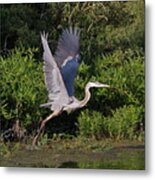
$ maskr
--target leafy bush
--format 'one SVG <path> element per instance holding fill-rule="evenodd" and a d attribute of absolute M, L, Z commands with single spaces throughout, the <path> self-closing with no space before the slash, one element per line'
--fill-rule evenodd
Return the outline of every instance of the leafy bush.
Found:
<path fill-rule="evenodd" d="M 144 126 L 144 71 L 144 57 L 139 52 L 135 52 L 129 48 L 124 54 L 122 50 L 118 50 L 110 55 L 105 56 L 97 58 L 95 62 L 95 69 L 93 65 L 89 67 L 91 74 L 89 74 L 89 80 L 96 80 L 111 85 L 111 89 L 97 89 L 92 90 L 92 97 L 88 105 L 89 110 L 82 112 L 78 118 L 78 123 L 80 136 L 90 137 L 102 137 L 104 136 L 118 138 L 127 138 L 131 139 L 140 137 L 137 134 L 139 125 Z M 80 90 L 83 90 L 84 86 L 81 78 L 81 83 L 77 82 Z M 84 71 L 85 67 L 81 67 L 80 71 Z M 78 73 L 82 75 L 82 72 Z"/>
<path fill-rule="evenodd" d="M 133 54 L 129 49 L 126 53 L 126 57 L 121 50 L 119 50 L 110 55 L 95 59 L 95 69 L 92 64 L 88 65 L 83 62 L 80 67 L 75 86 L 76 86 L 76 93 L 80 100 L 84 95 L 84 89 L 85 85 L 88 81 L 95 80 L 109 84 L 115 89 L 98 89 L 92 90 L 92 97 L 88 105 L 88 110 L 81 112 L 79 116 L 76 114 L 68 116 L 58 117 L 59 121 L 54 122 L 52 129 L 52 133 L 59 132 L 63 133 L 64 128 L 67 133 L 70 133 L 66 126 L 66 125 L 70 128 L 70 132 L 76 129 L 72 127 L 75 126 L 64 122 L 69 122 L 76 123 L 78 120 L 78 127 L 80 136 L 87 137 L 92 137 L 99 138 L 104 137 L 127 138 L 139 137 L 137 135 L 138 130 L 137 128 L 142 122 L 144 125 L 144 67 L 143 56 L 138 54 Z M 1 79 L 0 86 L 1 100 L 0 113 L 1 121 L 4 121 L 14 119 L 19 119 L 23 124 L 25 128 L 40 120 L 45 115 L 47 111 L 44 109 L 39 108 L 39 105 L 47 100 L 47 94 L 43 78 L 42 63 L 34 59 L 33 55 L 36 49 L 28 50 L 23 49 L 21 50 L 16 49 L 5 59 L 1 57 L 0 62 L 0 71 Z"/>
<path fill-rule="evenodd" d="M 101 112 L 86 110 L 82 112 L 81 113 L 78 119 L 79 132 L 80 137 L 92 137 L 98 139 L 104 137 L 120 139 L 137 139 L 141 136 L 143 136 L 143 131 L 138 130 L 138 126 L 141 122 L 141 108 L 132 105 L 126 106 L 126 105 L 122 107 L 112 111 L 112 115 L 106 116 L 108 117 L 103 116 Z"/>
<path fill-rule="evenodd" d="M 0 85 L 0 96 L 1 102 L 0 100 L 1 105 L 0 112 L 1 121 L 3 120 L 20 119 L 24 124 L 26 126 L 37 120 L 41 117 L 41 109 L 39 109 L 39 104 L 45 100 L 46 91 L 44 85 L 42 69 L 42 63 L 34 59 L 33 54 L 38 49 L 26 50 L 24 49 L 20 50 L 16 49 L 5 59 L 1 57 L 0 62 L 0 74 L 1 78 Z"/>
<path fill-rule="evenodd" d="M 79 134 L 82 137 L 93 137 L 97 138 L 102 137 L 103 134 L 104 136 L 104 131 L 103 127 L 104 129 L 103 122 L 103 117 L 101 113 L 96 111 L 91 111 L 87 109 L 87 110 L 81 112 L 80 116 L 78 118 Z"/>
<path fill-rule="evenodd" d="M 73 2 L 57 3 L 25 4 L 21 4 L 1 5 L 1 17 L 2 21 L 1 36 L 1 50 L 7 50 L 15 47 L 16 46 L 20 47 L 22 45 L 27 48 L 30 47 L 40 47 L 40 31 L 46 30 L 45 31 L 49 32 L 49 37 L 52 50 L 54 50 L 57 44 L 58 37 L 60 33 L 64 27 L 73 26 L 77 26 L 82 29 L 81 36 L 81 54 L 85 62 L 89 63 L 94 61 L 98 55 L 111 52 L 119 48 L 123 49 L 130 48 L 135 48 L 140 47 L 144 49 L 144 0 L 138 0 L 140 1 L 128 2 Z"/>
<path fill-rule="evenodd" d="M 140 136 L 144 132 L 139 132 L 139 134 L 137 134 L 138 127 L 138 123 L 139 125 L 141 121 L 141 109 L 140 107 L 136 107 L 132 105 L 128 105 L 130 106 L 124 106 L 121 108 L 117 109 L 114 111 L 112 111 L 112 116 L 107 116 L 109 117 L 104 118 L 105 124 L 105 128 L 108 133 L 110 137 L 118 139 L 126 138 L 130 139 L 134 139 Z"/>
<path fill-rule="evenodd" d="M 89 110 L 82 110 L 69 115 L 64 115 L 57 117 L 57 121 L 50 122 L 46 133 L 70 133 L 75 135 L 75 123 L 79 124 L 77 129 L 79 136 L 100 138 L 104 136 L 118 138 L 129 138 L 138 137 L 140 123 L 144 125 L 144 1 L 141 0 L 133 2 L 86 2 L 64 3 L 21 4 L 1 5 L 2 32 L 1 33 L 1 49 L 2 55 L 0 59 L 0 75 L 1 79 L 0 84 L 0 121 L 5 123 L 13 119 L 18 119 L 23 123 L 25 128 L 29 129 L 30 124 L 33 131 L 36 122 L 46 115 L 47 110 L 39 108 L 40 104 L 46 102 L 47 98 L 47 94 L 43 78 L 42 63 L 39 58 L 42 53 L 41 47 L 40 32 L 44 30 L 49 32 L 49 43 L 53 53 L 56 47 L 58 38 L 63 28 L 70 26 L 76 26 L 81 29 L 80 50 L 82 61 L 75 83 L 75 91 L 76 95 L 79 99 L 83 98 L 85 84 L 89 81 L 99 81 L 110 85 L 111 89 L 101 89 L 91 90 L 92 96 L 87 106 Z M 15 48 L 7 57 L 3 51 Z"/>
<path fill-rule="evenodd" d="M 98 73 L 98 78 L 101 82 L 105 82 L 115 88 L 116 88 L 114 92 L 108 91 L 109 93 L 108 97 L 114 95 L 116 99 L 113 99 L 113 103 L 116 102 L 118 106 L 120 100 L 120 104 L 121 106 L 124 102 L 129 104 L 132 103 L 139 105 L 144 105 L 144 59 L 143 55 L 136 54 L 136 55 L 130 54 L 131 50 L 130 49 L 123 53 L 123 51 L 116 51 L 112 54 L 98 59 L 97 60 L 95 64 L 97 73 Z M 113 93 L 118 93 L 116 94 L 120 97 L 117 98 L 115 94 Z"/>

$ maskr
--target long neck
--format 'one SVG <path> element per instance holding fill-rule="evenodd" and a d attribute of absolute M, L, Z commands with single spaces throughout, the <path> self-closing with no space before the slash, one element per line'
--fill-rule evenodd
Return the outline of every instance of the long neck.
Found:
<path fill-rule="evenodd" d="M 84 99 L 80 101 L 80 106 L 83 107 L 86 105 L 89 100 L 91 96 L 90 91 L 89 92 L 90 87 L 86 85 L 85 90 L 85 95 Z"/>

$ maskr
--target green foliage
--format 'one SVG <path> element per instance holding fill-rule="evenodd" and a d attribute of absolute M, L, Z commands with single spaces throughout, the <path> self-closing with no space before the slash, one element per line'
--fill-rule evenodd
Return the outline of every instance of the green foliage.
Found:
<path fill-rule="evenodd" d="M 8 146 L 4 144 L 0 143 L 0 157 L 8 157 L 12 154 L 11 153 L 9 150 Z"/>
<path fill-rule="evenodd" d="M 82 137 L 100 137 L 102 136 L 104 131 L 103 130 L 103 117 L 101 113 L 96 111 L 91 111 L 87 110 L 82 112 L 81 113 L 78 119 L 78 123 L 80 135 Z"/>
<path fill-rule="evenodd" d="M 126 138 L 130 139 L 134 139 L 138 137 L 136 135 L 140 136 L 141 134 L 142 136 L 142 132 L 139 132 L 139 134 L 136 134 L 138 124 L 141 122 L 141 109 L 142 108 L 131 105 L 128 105 L 130 106 L 124 106 L 121 108 L 117 109 L 114 111 L 112 111 L 112 116 L 104 118 L 105 124 L 105 128 L 108 133 L 110 137 L 118 139 Z"/>
<path fill-rule="evenodd" d="M 144 123 L 144 33 L 144 0 L 128 2 L 96 2 L 54 3 L 30 4 L 23 4 L 1 5 L 1 12 L 2 26 L 0 46 L 2 55 L 0 59 L 0 113 L 1 121 L 6 122 L 12 119 L 20 119 L 23 123 L 25 128 L 29 129 L 30 124 L 33 129 L 35 122 L 37 122 L 47 113 L 46 109 L 39 108 L 39 105 L 47 101 L 47 94 L 43 78 L 42 63 L 40 61 L 42 52 L 40 38 L 40 31 L 44 30 L 49 32 L 49 42 L 52 52 L 55 51 L 59 34 L 61 33 L 63 28 L 71 26 L 78 26 L 81 30 L 81 46 L 80 50 L 82 61 L 75 84 L 75 95 L 81 100 L 84 96 L 84 90 L 85 84 L 89 81 L 97 81 L 108 84 L 112 87 L 108 89 L 97 89 L 91 90 L 92 96 L 86 110 L 82 110 L 69 115 L 64 114 L 54 122 L 49 123 L 47 134 L 56 133 L 75 134 L 75 123 L 77 123 L 77 134 L 81 137 L 87 137 L 100 138 L 104 137 L 121 138 L 127 138 L 131 139 L 138 138 L 143 134 L 144 127 L 140 128 Z M 15 49 L 6 56 L 4 52 L 11 49 Z M 45 141 L 47 140 L 47 136 L 45 136 Z"/>
<path fill-rule="evenodd" d="M 134 105 L 130 105 L 128 106 L 124 106 L 115 110 L 112 110 L 112 114 L 108 116 L 107 117 L 103 116 L 101 112 L 86 110 L 82 112 L 81 113 L 78 119 L 78 123 L 80 135 L 82 137 L 89 137 L 99 139 L 103 137 L 114 138 L 118 139 L 118 140 L 126 138 L 129 139 L 137 139 L 141 136 L 142 138 L 143 134 L 143 131 L 138 131 L 138 124 L 140 124 L 141 120 L 141 108 L 133 106 Z"/>
<path fill-rule="evenodd" d="M 26 126 L 39 119 L 41 115 L 41 111 L 39 108 L 39 104 L 45 100 L 45 96 L 46 92 L 43 79 L 42 67 L 42 63 L 38 62 L 34 62 L 36 61 L 33 57 L 33 53 L 37 51 L 37 49 L 28 50 L 22 49 L 20 50 L 16 49 L 6 58 L 5 59 L 1 57 L 0 62 L 0 74 L 1 78 L 0 85 L 1 103 L 0 114 L 1 120 L 20 119 L 24 124 Z"/>
<path fill-rule="evenodd" d="M 113 54 L 103 57 L 103 59 L 99 58 L 96 62 L 95 64 L 96 70 L 98 73 L 98 80 L 102 82 L 105 82 L 115 88 L 113 92 L 110 92 L 109 96 L 114 96 L 110 98 L 116 98 L 112 100 L 117 102 L 118 105 L 120 100 L 122 103 L 126 102 L 127 104 L 132 103 L 139 105 L 144 104 L 144 59 L 143 55 L 136 54 L 136 55 L 131 54 L 132 50 L 130 49 L 125 51 L 125 54 L 124 52 L 119 50 L 114 52 Z M 117 93 L 119 97 L 115 97 L 116 93 Z"/>
<path fill-rule="evenodd" d="M 121 139 L 121 138 L 138 139 L 143 139 L 143 134 L 144 127 L 142 129 L 139 133 L 139 128 L 141 125 L 144 126 L 144 85 L 144 57 L 139 52 L 128 49 L 124 54 L 122 50 L 116 51 L 110 55 L 105 56 L 97 58 L 95 62 L 95 69 L 93 65 L 89 67 L 91 74 L 89 74 L 89 79 L 109 84 L 111 87 L 110 89 L 106 89 L 92 90 L 92 97 L 88 105 L 89 110 L 82 112 L 78 118 L 78 122 L 79 132 L 81 137 L 93 137 L 97 138 L 106 137 Z M 83 74 L 88 66 L 83 64 L 79 74 Z M 80 90 L 84 88 L 84 85 L 81 78 L 81 81 L 77 81 Z M 83 79 L 85 83 L 85 78 L 83 78 Z M 81 92 L 79 90 L 79 95 Z"/>
<path fill-rule="evenodd" d="M 0 44 L 1 50 L 7 50 L 13 48 L 16 46 L 20 47 L 22 45 L 25 47 L 40 47 L 40 32 L 44 30 L 49 32 L 50 45 L 54 51 L 57 44 L 58 37 L 60 33 L 64 27 L 73 26 L 78 26 L 81 30 L 81 53 L 82 57 L 85 62 L 89 63 L 95 60 L 94 58 L 107 52 L 108 53 L 113 51 L 119 48 L 123 49 L 130 48 L 135 48 L 140 47 L 144 49 L 144 1 L 142 0 L 132 2 L 76 2 L 72 3 L 68 2 L 62 3 L 53 3 L 31 4 L 23 4 L 1 5 L 1 18 L 2 22 L 1 35 L 2 38 Z"/>

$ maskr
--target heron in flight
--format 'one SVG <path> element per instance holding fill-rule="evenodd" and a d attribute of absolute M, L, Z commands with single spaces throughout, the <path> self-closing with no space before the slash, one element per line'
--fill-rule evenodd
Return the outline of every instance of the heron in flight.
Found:
<path fill-rule="evenodd" d="M 45 77 L 45 83 L 47 88 L 48 94 L 48 103 L 42 104 L 41 107 L 46 107 L 50 108 L 52 112 L 47 118 L 43 120 L 37 134 L 33 140 L 32 145 L 36 145 L 36 144 L 41 133 L 44 128 L 46 123 L 51 119 L 59 115 L 64 111 L 71 112 L 77 109 L 84 107 L 90 99 L 91 95 L 89 90 L 93 87 L 100 88 L 106 88 L 111 86 L 97 82 L 88 82 L 85 87 L 85 97 L 81 101 L 74 97 L 74 82 L 80 63 L 79 45 L 80 31 L 78 28 L 74 28 L 70 27 L 63 30 L 62 34 L 59 38 L 58 45 L 55 53 L 53 57 L 48 44 L 48 36 L 45 32 L 41 33 L 41 39 L 43 47 L 44 52 L 43 53 L 44 64 L 43 69 Z"/>

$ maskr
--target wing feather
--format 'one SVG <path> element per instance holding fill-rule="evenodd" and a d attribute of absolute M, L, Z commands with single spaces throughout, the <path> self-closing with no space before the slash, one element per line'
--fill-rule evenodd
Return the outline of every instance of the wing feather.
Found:
<path fill-rule="evenodd" d="M 44 34 L 46 33 L 44 31 L 41 35 L 41 38 L 44 52 L 43 53 L 44 64 L 43 69 L 45 77 L 45 82 L 48 92 L 49 101 L 53 103 L 51 103 L 52 107 L 51 108 L 52 110 L 61 109 L 64 105 L 69 103 L 69 98 L 67 93 L 66 88 L 63 81 L 60 71 L 58 67 L 50 50 L 47 39 L 48 38 L 48 34 Z M 49 104 L 48 102 L 47 104 Z"/>
<path fill-rule="evenodd" d="M 79 44 L 80 30 L 78 28 L 74 28 L 70 27 L 71 28 L 64 29 L 61 36 L 60 37 L 58 41 L 58 44 L 57 49 L 55 53 L 54 57 L 59 67 L 60 68 L 64 62 L 69 56 L 73 58 L 78 54 L 79 54 Z"/>

